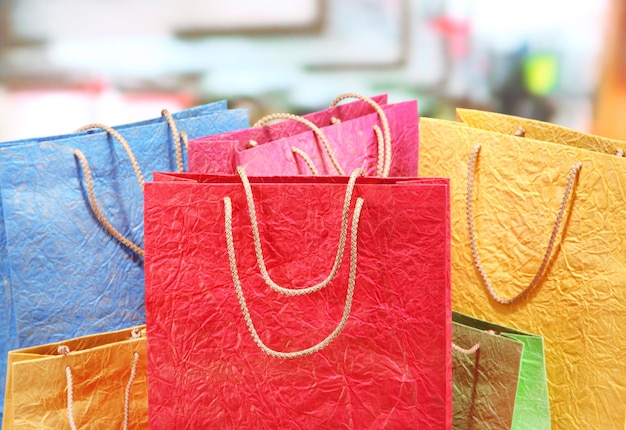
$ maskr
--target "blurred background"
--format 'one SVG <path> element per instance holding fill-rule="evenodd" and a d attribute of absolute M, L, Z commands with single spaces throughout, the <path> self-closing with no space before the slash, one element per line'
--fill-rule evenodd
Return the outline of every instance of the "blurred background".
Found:
<path fill-rule="evenodd" d="M 325 108 L 335 96 L 348 91 L 371 95 L 389 93 L 391 102 L 418 99 L 420 115 L 453 119 L 456 106 L 484 109 L 549 121 L 583 131 L 626 139 L 626 129 L 621 118 L 626 114 L 626 46 L 621 43 L 626 35 L 626 12 L 618 0 L 571 1 L 567 0 L 71 0 L 0 0 L 0 141 L 66 133 L 93 121 L 113 125 L 159 116 L 162 107 L 174 110 L 225 98 L 231 108 L 248 107 L 252 121 L 272 112 L 304 113 Z"/>

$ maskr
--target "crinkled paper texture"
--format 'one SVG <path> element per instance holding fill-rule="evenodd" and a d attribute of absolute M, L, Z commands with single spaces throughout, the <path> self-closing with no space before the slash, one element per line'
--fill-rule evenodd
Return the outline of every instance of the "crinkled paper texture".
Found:
<path fill-rule="evenodd" d="M 513 340 L 487 333 L 477 329 L 453 322 L 453 341 L 456 345 L 468 349 L 479 343 L 481 347 L 474 353 L 466 355 L 457 351 L 452 351 L 453 375 L 453 425 L 455 429 L 511 429 L 523 347 L 522 343 Z"/>
<path fill-rule="evenodd" d="M 91 167 L 97 201 L 108 220 L 123 234 L 138 244 L 143 244 L 143 195 L 126 154 L 119 143 L 104 131 L 98 130 L 67 135 L 5 143 L 0 145 L 0 179 L 2 186 L 2 225 L 0 229 L 0 247 L 3 286 L 0 305 L 0 395 L 4 389 L 7 350 L 30 346 L 145 322 L 143 290 L 143 262 L 109 234 L 95 217 L 86 197 L 85 178 L 72 151 L 74 147 L 84 152 Z M 172 133 L 164 118 L 116 127 L 132 148 L 145 178 L 150 180 L 152 171 L 176 170 Z M 173 114 L 179 129 L 184 130 L 191 138 L 213 133 L 218 133 L 248 126 L 247 112 L 242 110 L 226 110 L 223 102 Z"/>
<path fill-rule="evenodd" d="M 190 172 L 234 174 L 237 166 L 244 166 L 249 175 L 265 176 L 276 175 L 311 175 L 312 171 L 301 156 L 294 153 L 292 148 L 297 148 L 309 156 L 319 174 L 338 174 L 321 142 L 309 127 L 292 119 L 263 127 L 257 127 L 222 135 L 199 139 L 190 142 Z M 362 168 L 369 175 L 376 175 L 379 156 L 378 140 L 373 126 L 382 127 L 379 116 L 370 105 L 362 101 L 357 101 L 303 116 L 320 127 L 340 167 L 348 174 L 356 168 Z M 419 134 L 417 100 L 393 104 L 386 104 L 386 98 L 379 102 L 389 123 L 392 154 L 389 176 L 399 177 L 416 176 L 418 165 Z M 259 144 L 249 149 L 251 139 Z M 337 124 L 333 119 L 341 119 Z"/>
<path fill-rule="evenodd" d="M 287 297 L 270 290 L 259 275 L 243 187 L 239 178 L 190 175 L 175 175 L 177 180 L 146 183 L 146 297 L 149 356 L 149 379 L 150 427 L 154 429 L 193 428 L 281 428 L 300 429 L 323 428 L 416 428 L 451 429 L 451 315 L 449 293 L 449 232 L 447 179 L 386 180 L 360 177 L 352 199 L 365 198 L 357 235 L 357 275 L 351 312 L 345 328 L 333 342 L 319 352 L 302 358 L 286 359 L 270 357 L 255 344 L 244 321 L 229 268 L 225 237 L 223 197 L 229 196 L 233 203 L 233 234 L 239 276 L 252 319 L 263 341 L 271 348 L 283 351 L 299 350 L 317 344 L 337 326 L 345 305 L 348 277 L 349 243 L 336 278 L 327 287 L 313 294 Z M 251 178 L 264 256 L 271 276 L 280 284 L 292 289 L 322 281 L 330 271 L 338 245 L 341 213 L 347 177 L 301 178 Z"/>
<path fill-rule="evenodd" d="M 615 155 L 618 150 L 626 151 L 626 142 L 597 135 L 585 133 L 555 124 L 531 119 L 497 113 L 485 111 L 466 109 L 457 109 L 457 119 L 471 127 L 513 135 L 520 126 L 524 131 L 524 137 L 537 140 L 567 145 L 611 155 Z"/>
<path fill-rule="evenodd" d="M 626 395 L 626 330 L 626 240 L 624 190 L 626 183 L 626 167 L 622 158 L 579 148 L 476 129 L 460 123 L 422 118 L 420 125 L 420 174 L 451 177 L 452 259 L 452 300 L 454 309 L 470 315 L 544 337 L 552 421 L 554 429 L 595 429 L 624 428 Z M 530 284 L 542 261 L 563 195 L 569 170 L 578 162 L 582 164 L 552 258 L 540 282 L 525 298 L 513 305 L 500 305 L 490 298 L 472 258 L 466 215 L 467 169 L 471 150 L 479 141 L 482 145 L 474 174 L 473 205 L 478 252 L 486 272 L 500 296 L 511 297 Z"/>
<path fill-rule="evenodd" d="M 550 414 L 543 343 L 543 339 L 539 336 L 520 332 L 510 328 L 475 319 L 453 311 L 453 343 L 467 349 L 479 344 L 478 352 L 466 354 L 453 350 L 453 427 L 457 429 L 500 429 L 529 430 L 550 429 Z"/>
<path fill-rule="evenodd" d="M 142 338 L 132 339 L 132 329 L 128 329 L 77 338 L 57 343 L 10 351 L 8 358 L 8 386 L 5 396 L 5 411 L 2 429 L 6 430 L 21 429 L 69 429 L 66 368 L 70 366 L 72 378 L 73 415 L 77 428 L 102 429 L 123 429 L 125 394 L 131 373 L 135 351 L 138 355 L 135 376 L 130 387 L 128 405 L 128 429 L 148 429 L 148 413 L 145 326 L 139 326 L 138 330 L 143 330 Z M 58 350 L 59 345 L 66 345 L 72 351 L 67 355 L 59 355 Z"/>
<path fill-rule="evenodd" d="M 189 140 L 189 172 L 215 174 L 234 174 L 237 166 L 236 154 L 251 147 L 251 141 L 258 145 L 263 145 L 278 139 L 303 133 L 311 130 L 309 126 L 297 121 L 289 120 L 285 121 L 270 122 L 262 127 L 251 127 L 241 130 L 237 130 L 219 135 L 206 136 Z M 331 125 L 338 119 L 345 121 L 373 112 L 373 108 L 366 102 L 359 100 L 303 115 L 305 119 L 320 127 Z M 372 96 L 371 100 L 380 105 L 387 105 L 387 94 Z"/>

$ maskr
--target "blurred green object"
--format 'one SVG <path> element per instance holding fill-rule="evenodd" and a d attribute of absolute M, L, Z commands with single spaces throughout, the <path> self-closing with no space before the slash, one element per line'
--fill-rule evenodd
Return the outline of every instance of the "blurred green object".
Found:
<path fill-rule="evenodd" d="M 556 56 L 550 53 L 542 53 L 540 54 L 532 54 L 527 57 L 524 62 L 524 80 L 528 91 L 532 94 L 538 96 L 544 96 L 553 92 L 556 88 L 558 81 L 558 62 Z"/>
<path fill-rule="evenodd" d="M 453 388 L 453 429 L 484 428 L 488 429 L 539 430 L 551 428 L 548 391 L 543 341 L 543 337 L 526 333 L 471 317 L 457 312 L 453 312 L 453 344 L 467 351 L 453 350 L 452 362 Z"/>

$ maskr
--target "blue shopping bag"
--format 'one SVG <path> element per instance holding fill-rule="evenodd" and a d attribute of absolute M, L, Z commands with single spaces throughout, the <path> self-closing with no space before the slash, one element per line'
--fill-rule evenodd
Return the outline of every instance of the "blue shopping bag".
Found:
<path fill-rule="evenodd" d="M 153 171 L 177 171 L 186 166 L 186 155 L 181 137 L 182 132 L 193 138 L 249 127 L 247 110 L 228 110 L 224 100 L 146 121 L 118 126 L 108 131 L 97 127 L 65 135 L 0 143 L 0 273 L 2 285 L 0 300 L 0 399 L 4 392 L 7 354 L 9 350 L 112 330 L 144 321 L 143 294 L 143 196 L 140 178 L 149 182 Z M 120 139 L 128 145 L 129 153 L 124 148 Z M 114 228 L 113 232 L 105 227 L 106 222 Z M 115 238 L 114 232 L 124 239 Z"/>

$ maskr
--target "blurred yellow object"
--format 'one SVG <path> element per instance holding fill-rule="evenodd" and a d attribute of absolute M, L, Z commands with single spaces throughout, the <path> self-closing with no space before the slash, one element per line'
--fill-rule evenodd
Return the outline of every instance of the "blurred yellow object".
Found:
<path fill-rule="evenodd" d="M 148 420 L 145 325 L 136 328 L 93 335 L 56 343 L 10 351 L 8 357 L 7 387 L 2 429 L 6 430 L 19 429 L 74 429 L 78 428 L 101 429 L 148 429 Z"/>
<path fill-rule="evenodd" d="M 526 87 L 532 94 L 540 96 L 547 95 L 554 91 L 558 82 L 558 65 L 556 57 L 552 54 L 534 54 L 524 60 L 524 75 Z"/>
<path fill-rule="evenodd" d="M 486 111 L 458 108 L 457 113 L 457 120 L 472 127 L 501 133 L 572 146 L 580 148 L 612 155 L 622 155 L 626 149 L 626 142 L 596 135 L 585 133 L 558 125 L 541 121 Z"/>
<path fill-rule="evenodd" d="M 451 177 L 452 258 L 452 309 L 475 317 L 544 336 L 553 429 L 604 429 L 623 428 L 626 418 L 626 241 L 626 205 L 624 199 L 626 184 L 626 161 L 620 157 L 561 144 L 518 137 L 507 129 L 506 134 L 474 128 L 459 122 L 421 118 L 419 175 Z"/>

